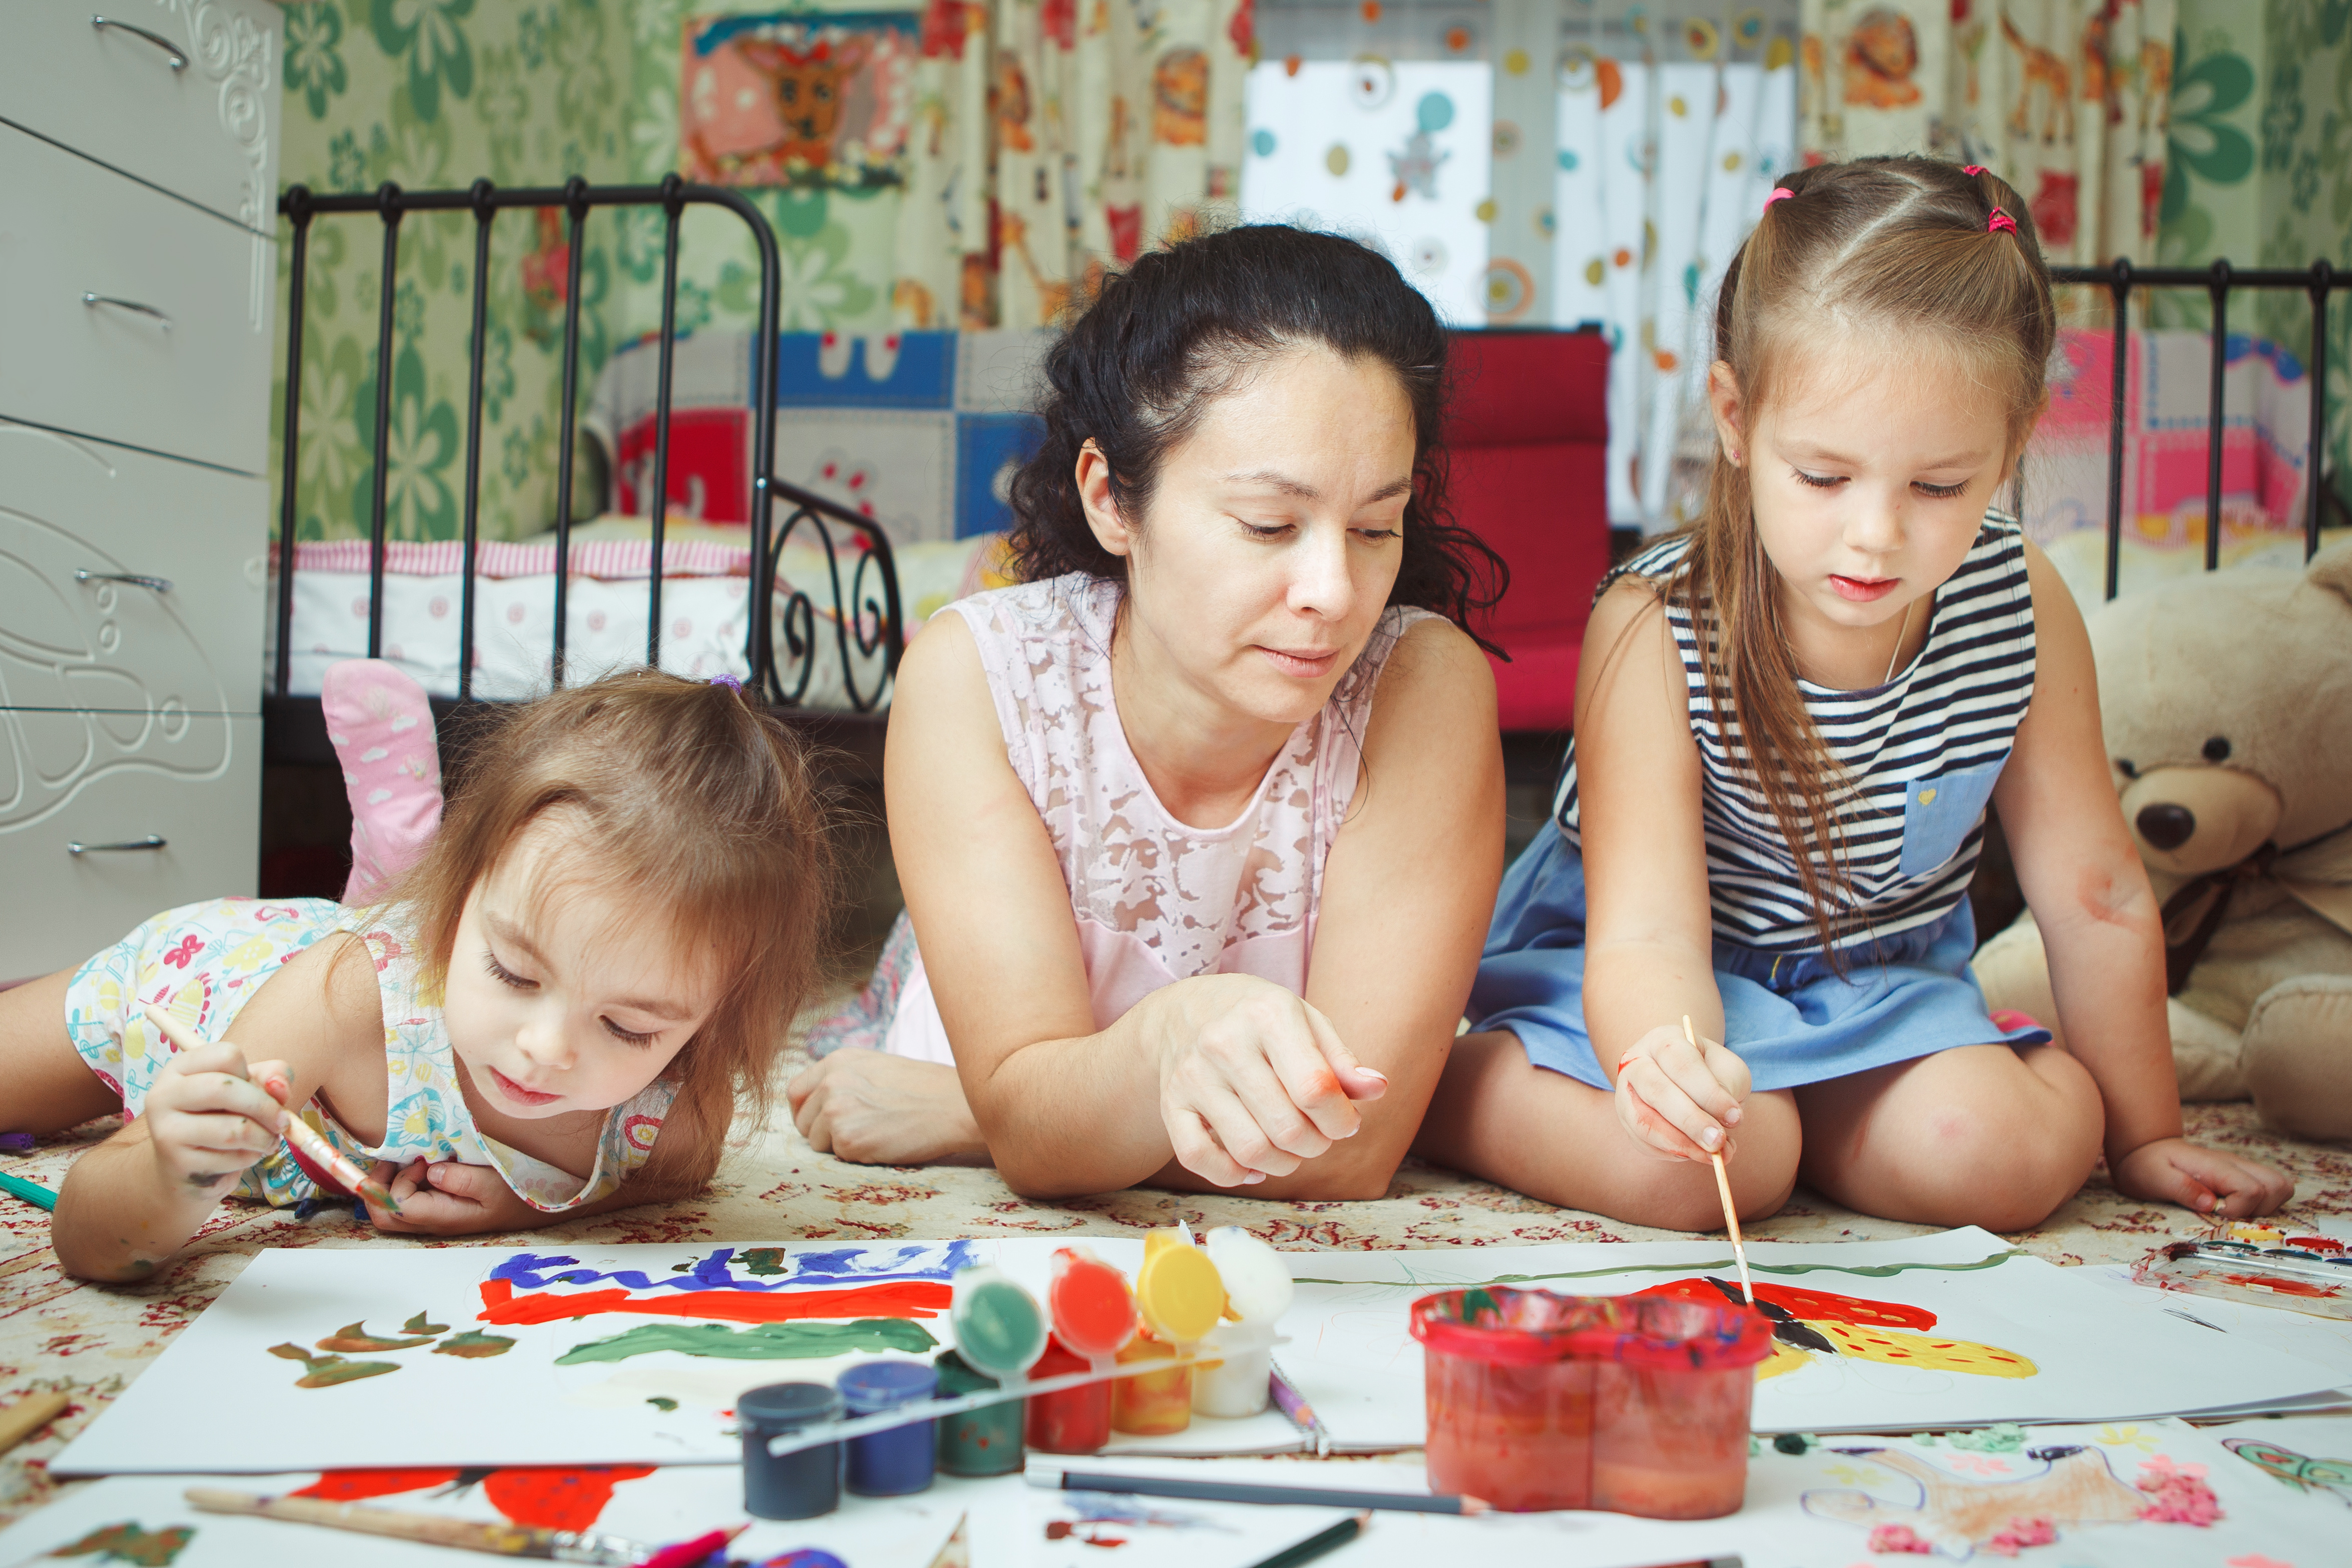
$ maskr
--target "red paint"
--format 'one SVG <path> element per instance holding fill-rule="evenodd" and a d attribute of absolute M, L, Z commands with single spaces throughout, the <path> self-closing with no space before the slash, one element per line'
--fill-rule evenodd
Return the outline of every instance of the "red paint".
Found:
<path fill-rule="evenodd" d="M 563 1531 L 584 1531 L 594 1525 L 613 1496 L 616 1482 L 654 1474 L 654 1466 L 520 1467 L 495 1469 L 484 1479 L 484 1495 L 506 1519 L 518 1525 Z"/>
<path fill-rule="evenodd" d="M 1134 1337 L 1138 1327 L 1137 1310 L 1123 1275 L 1094 1257 L 1067 1247 L 1055 1251 L 1047 1304 L 1054 1334 L 1076 1355 L 1090 1360 L 1111 1358 Z"/>
<path fill-rule="evenodd" d="M 1754 1288 L 1757 1300 L 1784 1309 L 1795 1319 L 1815 1321 L 1832 1321 L 1921 1331 L 1932 1329 L 1938 1321 L 1933 1312 L 1916 1307 L 1816 1290 L 1758 1283 Z M 1651 1287 L 1634 1294 L 1643 1297 L 1662 1297 L 1714 1306 L 1725 1303 L 1723 1292 L 1706 1279 L 1693 1279 Z"/>
<path fill-rule="evenodd" d="M 1027 1447 L 1042 1452 L 1063 1454 L 1094 1454 L 1109 1441 L 1112 1394 L 1110 1382 L 1106 1381 L 1055 1393 L 1032 1395 L 1025 1401 L 1024 1437 Z M 1092 1363 L 1073 1353 L 1057 1337 L 1049 1336 L 1045 1352 L 1029 1372 L 1030 1379 L 1040 1380 L 1087 1371 Z"/>
<path fill-rule="evenodd" d="M 1753 1363 L 1713 1369 L 1680 1369 L 1602 1363 L 1595 1387 L 1591 1508 L 1657 1519 L 1709 1519 L 1736 1512 L 1742 1504 L 1747 1472 L 1750 1405 L 1756 1377 Z"/>
<path fill-rule="evenodd" d="M 606 1313 L 616 1313 L 756 1323 L 814 1318 L 877 1318 L 929 1319 L 946 1311 L 953 1298 L 950 1284 L 932 1281 L 900 1281 L 859 1288 L 755 1294 L 723 1290 L 669 1292 L 637 1298 L 622 1289 L 569 1292 L 536 1291 L 516 1294 L 510 1281 L 492 1279 L 479 1286 L 484 1307 L 478 1320 L 498 1325 L 527 1325 Z"/>
<path fill-rule="evenodd" d="M 352 1501 L 442 1486 L 457 1480 L 460 1473 L 456 1468 L 400 1468 L 341 1469 L 325 1471 L 317 1481 L 289 1495 L 333 1501 Z"/>
<path fill-rule="evenodd" d="M 2273 1293 L 2305 1298 L 2333 1299 L 2339 1294 L 2341 1287 L 2268 1276 L 2247 1274 L 2226 1274 L 2221 1277 L 2225 1282 L 2246 1289 L 2266 1290 Z"/>
<path fill-rule="evenodd" d="M 1590 1508 L 1594 1364 L 1567 1359 L 1542 1365 L 1516 1365 L 1426 1350 L 1427 1473 L 1434 1493 L 1475 1496 L 1507 1512 Z"/>

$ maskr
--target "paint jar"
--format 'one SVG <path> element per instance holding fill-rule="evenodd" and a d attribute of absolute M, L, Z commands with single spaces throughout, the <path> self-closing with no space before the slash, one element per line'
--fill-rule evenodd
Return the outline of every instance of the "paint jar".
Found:
<path fill-rule="evenodd" d="M 1708 1519 L 1733 1513 L 1742 1505 L 1748 1457 L 1750 1410 L 1757 1365 L 1772 1349 L 1772 1324 L 1762 1314 L 1746 1307 L 1633 1296 L 1617 1303 L 1628 1320 L 1603 1346 L 1592 1346 L 1598 1363 L 1593 1408 L 1591 1508 L 1658 1519 Z"/>
<path fill-rule="evenodd" d="M 1190 1365 L 1120 1378 L 1112 1384 L 1110 1424 L 1114 1431 L 1140 1436 L 1161 1436 L 1184 1431 L 1192 1422 L 1193 1370 Z M 1180 1348 L 1146 1331 L 1138 1333 L 1116 1356 L 1118 1363 L 1162 1360 L 1181 1354 Z"/>
<path fill-rule="evenodd" d="M 735 1406 L 743 1445 L 744 1510 L 754 1517 L 774 1520 L 807 1519 L 828 1513 L 837 1507 L 842 1476 L 843 1445 L 836 1442 L 779 1456 L 769 1455 L 768 1440 L 841 1418 L 845 1403 L 836 1390 L 819 1384 L 801 1382 L 764 1385 L 740 1394 Z"/>
<path fill-rule="evenodd" d="M 850 1439 L 845 1446 L 845 1485 L 855 1494 L 882 1497 L 904 1495 L 927 1489 L 932 1483 L 937 1446 L 936 1419 L 925 1419 Z M 919 1362 L 892 1360 L 864 1363 L 842 1373 L 835 1383 L 852 1417 L 877 1415 L 933 1399 L 939 1377 L 933 1367 Z"/>
<path fill-rule="evenodd" d="M 1009 1399 L 997 1404 L 938 1418 L 938 1468 L 945 1474 L 962 1477 L 991 1477 L 1020 1470 L 1024 1464 L 1022 1401 Z M 956 1350 L 942 1352 L 934 1363 L 940 1397 L 949 1400 L 1001 1387 L 1000 1380 L 973 1369 Z"/>
<path fill-rule="evenodd" d="M 1595 1363 L 1577 1354 L 1577 1334 L 1609 1321 L 1611 1302 L 1496 1287 L 1444 1292 L 1419 1299 L 1411 1309 L 1411 1332 L 1423 1346 L 1427 1425 L 1426 1460 L 1430 1485 L 1436 1493 L 1477 1497 L 1500 1510 L 1519 1511 L 1587 1508 L 1591 1498 Z"/>
<path fill-rule="evenodd" d="M 1044 1453 L 1089 1455 L 1098 1452 L 1109 1440 L 1112 1395 L 1110 1382 L 1103 1381 L 1048 1394 L 1034 1394 L 1026 1399 L 1024 1435 L 1027 1447 Z M 1070 1352 L 1056 1335 L 1048 1339 L 1046 1349 L 1029 1372 L 1031 1379 L 1041 1380 L 1090 1371 L 1091 1362 Z"/>
<path fill-rule="evenodd" d="M 1200 1352 L 1218 1359 L 1201 1361 L 1192 1370 L 1192 1410 L 1197 1415 L 1226 1418 L 1248 1417 L 1262 1413 L 1270 1403 L 1274 1324 L 1244 1321 L 1220 1324 Z"/>

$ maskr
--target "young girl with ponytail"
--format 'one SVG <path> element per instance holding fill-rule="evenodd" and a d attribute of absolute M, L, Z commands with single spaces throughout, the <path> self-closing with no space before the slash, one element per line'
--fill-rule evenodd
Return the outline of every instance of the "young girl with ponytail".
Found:
<path fill-rule="evenodd" d="M 1469 1005 L 1477 1030 L 1456 1043 L 1416 1149 L 1548 1201 L 1675 1229 L 1720 1225 L 1710 1156 L 1724 1153 L 1741 1213 L 1771 1214 L 1800 1180 L 1851 1208 L 1903 1220 L 2013 1231 L 2036 1226 L 2078 1189 L 2100 1156 L 2124 1193 L 2237 1217 L 2273 1211 L 2292 1192 L 2277 1171 L 2185 1142 L 2168 1047 L 2159 920 L 2102 750 L 2093 662 L 2080 616 L 2050 563 L 1997 506 L 2042 406 L 2056 314 L 2026 204 L 1997 175 L 1920 158 L 1888 158 L 1811 168 L 1784 178 L 1722 284 L 1708 395 L 1720 443 L 1701 521 L 1631 561 L 1603 584 L 1589 629 L 1555 823 L 1507 873 Z M 2065 1047 L 2023 1015 L 1990 1016 L 1967 965 L 1975 940 L 1967 892 L 1990 805 L 1999 812 L 2022 889 L 2045 936 Z"/>

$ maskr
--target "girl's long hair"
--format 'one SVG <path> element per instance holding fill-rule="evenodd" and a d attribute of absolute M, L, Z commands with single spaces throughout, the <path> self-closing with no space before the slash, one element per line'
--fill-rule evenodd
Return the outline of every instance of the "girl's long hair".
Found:
<path fill-rule="evenodd" d="M 2019 194 L 1996 175 L 1921 157 L 1890 157 L 1812 167 L 1788 174 L 1726 272 L 1716 311 L 1714 356 L 1738 382 L 1742 424 L 1751 430 L 1776 377 L 1813 341 L 1841 330 L 1911 346 L 1928 365 L 1955 363 L 2005 399 L 2011 457 L 2021 451 L 2044 401 L 2045 366 L 2057 338 L 2054 305 L 2031 216 Z M 1836 811 L 1843 772 L 1808 712 L 1780 615 L 1777 576 L 1756 533 L 1748 470 L 1717 451 L 1688 551 L 1658 589 L 1664 601 L 1689 606 L 1709 702 L 1728 748 L 1744 759 L 1794 858 L 1823 950 L 1835 959 L 1843 908 L 1852 902 Z M 2015 226 L 1994 226 L 1997 211 Z"/>
<path fill-rule="evenodd" d="M 427 851 L 391 895 L 413 907 L 428 994 L 445 984 L 467 898 L 530 825 L 550 813 L 563 813 L 577 838 L 559 854 L 554 879 L 625 893 L 646 940 L 712 963 L 724 988 L 715 1008 L 666 1071 L 712 1138 L 687 1166 L 707 1178 L 739 1105 L 760 1114 L 791 1022 L 817 983 L 836 877 L 825 803 L 803 743 L 782 722 L 735 689 L 635 669 L 508 709 L 467 748 L 464 777 Z"/>

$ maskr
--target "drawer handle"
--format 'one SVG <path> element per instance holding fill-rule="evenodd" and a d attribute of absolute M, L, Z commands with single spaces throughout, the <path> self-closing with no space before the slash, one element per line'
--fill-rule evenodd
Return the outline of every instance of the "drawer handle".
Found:
<path fill-rule="evenodd" d="M 102 305 L 113 307 L 149 317 L 158 322 L 162 331 L 168 332 L 172 330 L 173 322 L 167 314 L 153 307 L 136 301 L 89 292 L 85 292 L 81 300 L 87 308 L 95 308 Z"/>
<path fill-rule="evenodd" d="M 141 586 L 159 595 L 173 592 L 173 584 L 171 580 L 153 575 L 119 573 L 95 573 L 83 569 L 76 569 L 74 575 L 77 582 L 108 582 L 127 584 Z"/>
<path fill-rule="evenodd" d="M 101 30 L 111 27 L 124 31 L 147 41 L 163 50 L 170 57 L 170 68 L 176 73 L 184 69 L 188 62 L 184 54 L 168 39 L 153 32 L 126 22 L 95 15 L 90 18 L 93 30 Z"/>
<path fill-rule="evenodd" d="M 76 856 L 97 852 L 142 851 L 160 850 L 166 847 L 168 841 L 162 836 L 151 834 L 138 839 L 113 843 L 86 844 L 77 841 L 68 841 L 67 847 L 69 854 Z"/>

